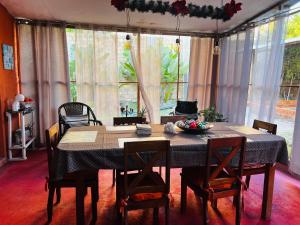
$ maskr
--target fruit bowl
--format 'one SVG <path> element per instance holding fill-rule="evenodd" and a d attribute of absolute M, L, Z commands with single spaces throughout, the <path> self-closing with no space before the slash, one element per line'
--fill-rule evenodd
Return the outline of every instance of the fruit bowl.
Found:
<path fill-rule="evenodd" d="M 192 134 L 201 134 L 205 133 L 205 132 L 213 127 L 213 125 L 208 123 L 208 122 L 201 121 L 195 120 L 181 120 L 176 122 L 176 126 L 183 130 L 184 132 Z"/>

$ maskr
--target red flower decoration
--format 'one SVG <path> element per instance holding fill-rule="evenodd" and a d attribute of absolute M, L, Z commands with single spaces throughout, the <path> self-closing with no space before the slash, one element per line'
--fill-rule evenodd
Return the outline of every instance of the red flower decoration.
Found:
<path fill-rule="evenodd" d="M 115 6 L 117 9 L 121 11 L 125 9 L 125 3 L 129 0 L 111 0 L 111 5 Z"/>
<path fill-rule="evenodd" d="M 177 15 L 182 14 L 180 15 L 185 15 L 189 13 L 189 10 L 187 6 L 186 5 L 186 0 L 178 0 L 174 2 L 173 2 L 171 6 L 175 9 L 175 14 Z"/>
<path fill-rule="evenodd" d="M 230 18 L 236 13 L 241 10 L 241 7 L 242 3 L 236 3 L 235 0 L 231 0 L 231 2 L 230 3 L 226 3 L 224 7 L 225 12 Z"/>

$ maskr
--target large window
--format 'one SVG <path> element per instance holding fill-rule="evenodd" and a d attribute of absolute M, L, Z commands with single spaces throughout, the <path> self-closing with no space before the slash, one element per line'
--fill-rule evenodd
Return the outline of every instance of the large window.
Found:
<path fill-rule="evenodd" d="M 300 12 L 294 15 L 289 17 L 287 26 L 286 43 L 282 75 L 282 81 L 280 89 L 280 96 L 276 108 L 276 113 L 275 122 L 278 126 L 278 135 L 285 137 L 288 145 L 289 155 L 290 156 L 292 148 L 293 135 L 294 131 L 297 100 L 298 95 L 300 86 L 300 25 Z"/>
<path fill-rule="evenodd" d="M 161 67 L 160 74 L 160 115 L 167 115 L 174 111 L 177 99 L 186 100 L 187 96 L 187 91 L 189 72 L 190 42 L 190 37 L 180 37 L 180 46 L 176 42 L 177 36 L 154 35 L 142 34 L 149 36 L 159 42 L 160 54 L 161 58 L 159 59 Z M 118 32 L 117 37 L 117 58 L 119 78 L 119 93 L 120 115 L 136 116 L 138 112 L 142 110 L 143 106 L 141 94 L 139 88 L 136 72 L 131 59 L 130 48 L 126 39 L 127 33 Z M 77 91 L 75 71 L 75 45 L 76 37 L 74 29 L 67 29 L 67 37 L 69 61 L 70 85 L 71 96 L 73 101 L 76 101 L 78 93 Z M 132 44 L 137 56 L 139 47 L 141 48 L 144 46 L 138 46 L 138 34 L 130 34 Z"/>

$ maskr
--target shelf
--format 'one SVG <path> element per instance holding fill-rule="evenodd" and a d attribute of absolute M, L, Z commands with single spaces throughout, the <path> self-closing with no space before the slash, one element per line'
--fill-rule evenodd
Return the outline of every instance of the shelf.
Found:
<path fill-rule="evenodd" d="M 33 137 L 31 138 L 26 142 L 25 146 L 22 146 L 22 144 L 16 145 L 14 145 L 10 148 L 8 149 L 12 150 L 23 149 L 28 147 L 36 138 L 37 137 Z"/>

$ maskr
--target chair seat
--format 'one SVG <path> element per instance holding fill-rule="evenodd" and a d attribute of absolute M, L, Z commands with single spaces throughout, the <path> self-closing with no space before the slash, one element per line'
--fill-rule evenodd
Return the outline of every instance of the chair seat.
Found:
<path fill-rule="evenodd" d="M 59 180 L 54 180 L 57 182 L 72 183 L 76 182 L 76 179 L 80 176 L 84 177 L 84 180 L 85 182 L 94 181 L 98 179 L 98 171 L 96 170 L 86 170 L 84 171 L 78 171 L 70 173 L 65 174 L 63 178 Z"/>
<path fill-rule="evenodd" d="M 205 176 L 205 167 L 190 167 L 186 168 L 183 168 L 182 170 L 182 174 L 181 174 L 183 177 L 187 182 L 189 184 L 195 187 L 198 187 L 203 189 L 204 180 Z M 226 173 L 223 170 L 218 176 L 216 179 L 219 181 L 217 182 L 211 183 L 210 189 L 211 188 L 215 190 L 213 191 L 224 191 L 224 190 L 232 188 L 232 184 L 233 183 L 227 182 L 227 178 L 231 177 Z M 211 171 L 212 171 L 217 167 L 211 167 Z M 222 183 L 222 178 L 224 178 L 224 180 Z"/>
<path fill-rule="evenodd" d="M 249 163 L 245 163 L 243 168 L 244 170 L 247 169 L 260 168 L 265 167 L 265 164 L 256 164 L 258 163 L 253 164 Z"/>
<path fill-rule="evenodd" d="M 131 201 L 144 201 L 156 199 L 161 199 L 166 195 L 162 192 L 149 192 L 145 193 L 137 193 L 130 195 L 128 200 Z M 146 176 L 138 185 L 138 187 L 141 186 L 147 186 L 160 185 L 158 184 L 164 185 L 164 181 L 161 177 L 158 172 L 153 172 L 152 174 L 157 182 L 155 182 L 150 178 Z M 117 183 L 118 191 L 121 197 L 125 198 L 124 185 L 124 175 L 118 175 L 117 178 Z M 131 173 L 133 174 L 128 174 L 128 184 L 129 184 L 140 174 L 138 173 Z"/>
<path fill-rule="evenodd" d="M 63 118 L 64 122 L 70 126 L 71 127 L 85 126 L 89 126 L 89 120 L 88 115 L 76 115 L 72 116 L 63 116 Z"/>

